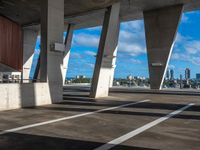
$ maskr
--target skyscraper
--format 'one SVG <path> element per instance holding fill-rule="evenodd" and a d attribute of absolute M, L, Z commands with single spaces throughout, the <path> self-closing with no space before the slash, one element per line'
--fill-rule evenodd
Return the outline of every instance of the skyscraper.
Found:
<path fill-rule="evenodd" d="M 196 79 L 200 81 L 200 73 L 197 73 L 196 75 Z"/>
<path fill-rule="evenodd" d="M 170 69 L 167 69 L 166 75 L 166 79 L 169 80 L 170 78 Z"/>
<path fill-rule="evenodd" d="M 190 79 L 190 75 L 191 73 L 189 68 L 186 68 L 185 71 L 185 78 L 186 80 Z"/>
<path fill-rule="evenodd" d="M 170 69 L 170 80 L 173 80 L 174 78 L 174 70 L 172 69 Z"/>

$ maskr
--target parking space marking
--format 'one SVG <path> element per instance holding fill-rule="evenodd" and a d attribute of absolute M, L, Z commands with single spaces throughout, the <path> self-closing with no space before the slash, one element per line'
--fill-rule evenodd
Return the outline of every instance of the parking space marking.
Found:
<path fill-rule="evenodd" d="M 74 115 L 70 116 L 57 119 L 47 121 L 33 124 L 29 125 L 27 125 L 11 129 L 5 130 L 0 132 L 0 135 L 4 135 L 3 134 L 15 132 L 27 129 L 36 127 L 45 125 L 54 123 L 67 120 L 81 117 L 94 114 L 103 112 L 107 111 L 121 108 L 129 106 L 138 104 L 143 103 L 150 101 L 151 100 L 146 99 L 148 100 L 144 100 L 136 102 L 125 104 L 113 107 L 111 107 L 107 108 L 94 111 L 80 114 L 76 115 Z"/>
<path fill-rule="evenodd" d="M 164 121 L 165 121 L 174 116 L 195 105 L 194 103 L 190 103 L 183 107 L 173 112 L 172 112 L 165 116 L 158 119 L 143 126 L 124 135 L 109 142 L 108 143 L 101 146 L 93 150 L 108 150 L 128 140 L 131 138 L 132 138 L 137 135 L 159 124 Z"/>

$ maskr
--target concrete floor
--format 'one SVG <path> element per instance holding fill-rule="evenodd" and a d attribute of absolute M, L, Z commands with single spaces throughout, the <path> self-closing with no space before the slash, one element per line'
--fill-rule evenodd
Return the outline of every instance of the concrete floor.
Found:
<path fill-rule="evenodd" d="M 195 96 L 160 94 L 130 93 L 111 92 L 109 97 L 96 100 L 92 100 L 87 97 L 88 93 L 88 88 L 66 88 L 64 93 L 65 101 L 60 104 L 56 104 L 34 108 L 21 109 L 17 110 L 0 112 L 0 150 L 92 150 L 108 142 L 134 130 L 144 125 L 168 114 L 184 106 L 189 103 L 195 103 L 195 106 L 193 106 L 181 113 L 157 125 L 126 141 L 119 145 L 115 146 L 112 150 L 178 150 L 200 150 L 200 96 Z M 138 101 L 146 99 L 150 99 L 151 101 L 125 107 L 88 115 L 77 118 L 66 120 L 26 129 L 4 134 L 1 134 L 2 131 L 32 124 L 84 113 Z"/>

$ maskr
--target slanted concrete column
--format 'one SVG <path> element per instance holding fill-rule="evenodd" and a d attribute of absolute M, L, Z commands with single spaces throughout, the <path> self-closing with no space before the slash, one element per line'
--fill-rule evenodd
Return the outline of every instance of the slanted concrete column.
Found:
<path fill-rule="evenodd" d="M 144 12 L 144 21 L 145 25 L 146 41 L 147 46 L 148 62 L 150 79 L 150 83 L 151 89 L 161 89 L 164 79 L 166 71 L 171 54 L 173 47 L 176 34 L 180 19 L 182 14 L 183 6 L 181 5 L 175 5 L 177 6 L 172 6 L 154 10 L 152 10 Z"/>
<path fill-rule="evenodd" d="M 40 80 L 43 82 L 47 82 L 49 85 L 51 99 L 55 102 L 62 100 L 62 91 L 63 81 L 62 76 L 61 69 L 63 62 L 63 52 L 54 51 L 52 47 L 53 44 L 56 43 L 63 44 L 64 19 L 64 0 L 44 0 L 40 2 L 42 7 L 41 10 L 41 45 L 40 66 Z"/>
<path fill-rule="evenodd" d="M 37 39 L 37 38 L 39 31 L 39 27 L 37 26 L 29 26 L 31 27 L 27 27 L 23 28 L 23 71 L 22 78 L 24 83 L 28 83 L 29 81 L 30 73 L 33 60 L 34 52 Z"/>
<path fill-rule="evenodd" d="M 116 67 L 116 60 L 118 48 L 118 46 L 117 46 L 113 54 L 112 66 L 110 76 L 109 86 L 110 88 L 113 87 L 114 75 Z M 118 33 L 118 37 L 119 37 L 119 33 Z M 121 29 L 117 30 L 119 31 Z M 120 27 L 120 26 L 119 25 L 119 27 Z M 118 39 L 117 38 L 117 40 L 118 40 Z"/>
<path fill-rule="evenodd" d="M 69 59 L 71 47 L 73 37 L 73 33 L 74 29 L 73 30 L 73 25 L 69 24 L 67 30 L 67 34 L 65 38 L 65 49 L 63 61 L 63 73 L 62 71 L 63 77 L 63 86 L 65 83 L 66 77 L 68 66 Z"/>
<path fill-rule="evenodd" d="M 119 27 L 120 23 L 119 19 L 120 3 L 116 3 L 109 7 L 108 6 L 108 10 L 105 13 L 104 21 L 98 50 L 95 67 L 92 83 L 90 95 L 90 97 L 95 98 L 108 96 L 109 88 L 111 79 L 111 75 L 113 70 L 113 60 L 115 57 L 116 52 L 118 43 L 119 31 Z"/>

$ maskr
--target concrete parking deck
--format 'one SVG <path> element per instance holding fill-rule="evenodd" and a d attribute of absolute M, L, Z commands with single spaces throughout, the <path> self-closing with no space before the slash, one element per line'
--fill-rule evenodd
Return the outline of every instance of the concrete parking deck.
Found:
<path fill-rule="evenodd" d="M 200 98 L 197 96 L 188 96 L 157 94 L 139 94 L 112 92 L 109 97 L 96 100 L 90 99 L 87 96 L 87 88 L 76 88 L 75 92 L 71 89 L 65 89 L 64 95 L 65 99 L 63 103 L 44 106 L 42 107 L 22 109 L 17 110 L 0 112 L 0 150 L 84 150 L 101 149 L 104 144 L 110 145 L 108 142 L 112 141 L 122 136 L 121 142 L 117 141 L 120 144 L 112 145 L 111 149 L 116 150 L 162 150 L 160 149 L 169 150 L 175 149 L 178 150 L 199 150 L 200 146 Z M 158 122 L 151 127 L 142 130 L 141 127 L 152 125 L 151 123 L 156 120 L 160 119 L 165 116 L 163 122 Z M 166 117 L 167 115 L 180 109 L 182 110 L 171 116 Z M 139 128 L 141 133 L 134 135 Z M 128 134 L 130 138 L 122 137 L 127 134 Z M 195 104 L 194 106 L 190 106 L 187 104 Z"/>

